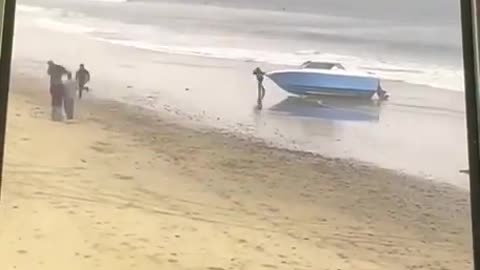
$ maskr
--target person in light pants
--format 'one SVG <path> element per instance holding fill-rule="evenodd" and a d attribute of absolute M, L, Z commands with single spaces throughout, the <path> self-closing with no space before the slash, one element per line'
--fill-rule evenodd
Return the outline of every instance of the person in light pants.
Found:
<path fill-rule="evenodd" d="M 78 85 L 76 81 L 72 79 L 72 74 L 69 72 L 67 75 L 67 79 L 64 83 L 65 92 L 64 101 L 64 108 L 67 120 L 72 120 L 74 117 L 74 111 L 75 99 L 78 87 Z"/>

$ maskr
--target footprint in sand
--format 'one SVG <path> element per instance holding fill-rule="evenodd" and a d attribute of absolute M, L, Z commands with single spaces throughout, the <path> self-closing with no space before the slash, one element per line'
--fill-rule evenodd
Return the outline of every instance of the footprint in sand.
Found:
<path fill-rule="evenodd" d="M 149 239 L 145 238 L 138 238 L 137 240 L 144 243 L 148 243 L 151 241 Z"/>
<path fill-rule="evenodd" d="M 348 255 L 347 257 L 346 255 L 342 253 L 338 253 L 337 256 L 340 258 L 345 260 L 348 259 Z"/>
<path fill-rule="evenodd" d="M 238 242 L 239 243 L 243 244 L 247 243 L 247 240 L 243 239 L 239 239 Z"/>
<path fill-rule="evenodd" d="M 29 252 L 25 250 L 17 250 L 18 255 L 19 254 L 23 254 L 21 255 L 26 254 Z"/>
<path fill-rule="evenodd" d="M 134 177 L 127 175 L 118 174 L 114 174 L 115 177 L 121 180 L 130 180 L 134 179 Z"/>
<path fill-rule="evenodd" d="M 96 142 L 95 144 L 90 146 L 91 149 L 97 152 L 102 153 L 109 154 L 114 153 L 114 150 L 112 148 L 111 144 L 103 142 Z"/>
<path fill-rule="evenodd" d="M 262 264 L 261 266 L 265 268 L 273 269 L 277 269 L 278 267 L 274 265 L 268 264 Z"/>

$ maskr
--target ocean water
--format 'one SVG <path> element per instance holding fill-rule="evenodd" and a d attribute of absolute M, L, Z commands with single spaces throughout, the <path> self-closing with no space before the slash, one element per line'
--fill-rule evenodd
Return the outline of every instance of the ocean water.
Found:
<path fill-rule="evenodd" d="M 461 37 L 458 1 L 449 0 L 401 1 L 365 0 L 361 1 L 333 0 L 298 0 L 294 1 L 280 0 L 255 1 L 250 0 L 118 0 L 19 0 L 18 12 L 29 16 L 34 24 L 50 30 L 82 34 L 91 38 L 120 45 L 172 54 L 188 55 L 285 65 L 298 65 L 308 60 L 341 61 L 347 68 L 373 72 L 383 78 L 459 91 L 463 90 L 461 51 Z"/>
<path fill-rule="evenodd" d="M 285 0 L 255 1 L 135 0 L 20 0 L 18 7 L 14 64 L 23 72 L 45 77 L 45 60 L 52 59 L 73 69 L 83 61 L 94 75 L 91 86 L 94 90 L 86 98 L 111 99 L 140 106 L 185 120 L 231 133 L 262 139 L 277 146 L 318 153 L 330 157 L 351 158 L 384 167 L 466 187 L 468 182 L 466 176 L 457 172 L 467 166 L 464 104 L 463 100 L 459 17 L 456 1 L 426 0 L 421 3 L 371 0 L 357 1 L 298 0 L 293 5 Z M 383 84 L 392 94 L 391 100 L 380 106 L 369 104 L 347 104 L 337 101 L 326 101 L 319 104 L 293 98 L 266 79 L 267 95 L 261 113 L 253 109 L 256 99 L 256 83 L 251 72 L 257 64 L 269 70 L 317 59 L 342 62 L 347 68 L 372 72 L 391 80 Z"/>

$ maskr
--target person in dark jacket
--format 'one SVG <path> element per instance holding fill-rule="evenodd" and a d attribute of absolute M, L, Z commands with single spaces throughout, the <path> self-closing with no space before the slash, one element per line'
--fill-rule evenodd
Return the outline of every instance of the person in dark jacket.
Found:
<path fill-rule="evenodd" d="M 85 68 L 84 64 L 80 64 L 79 70 L 76 73 L 76 74 L 75 78 L 78 83 L 78 96 L 80 100 L 82 97 L 83 90 L 84 90 L 88 92 L 90 90 L 89 89 L 86 85 L 90 80 L 90 75 L 89 71 Z"/>
<path fill-rule="evenodd" d="M 257 84 L 258 88 L 257 107 L 258 109 L 262 109 L 263 105 L 263 99 L 265 95 L 265 89 L 263 85 L 263 82 L 265 74 L 258 66 L 253 72 L 253 73 L 256 77 L 258 85 Z"/>
<path fill-rule="evenodd" d="M 64 87 L 62 80 L 62 77 L 68 73 L 65 67 L 54 63 L 53 61 L 48 61 L 48 68 L 47 73 L 50 77 L 50 84 L 51 104 L 52 108 L 51 117 L 53 121 L 63 121 L 63 111 Z"/>

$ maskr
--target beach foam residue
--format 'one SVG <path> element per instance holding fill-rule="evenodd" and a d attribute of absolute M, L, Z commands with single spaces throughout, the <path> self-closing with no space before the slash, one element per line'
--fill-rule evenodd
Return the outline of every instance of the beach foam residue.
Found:
<path fill-rule="evenodd" d="M 51 30 L 68 33 L 87 33 L 92 32 L 96 29 L 94 28 L 80 25 L 76 24 L 57 21 L 47 18 L 40 18 L 36 20 L 37 24 L 42 27 L 47 28 Z"/>

